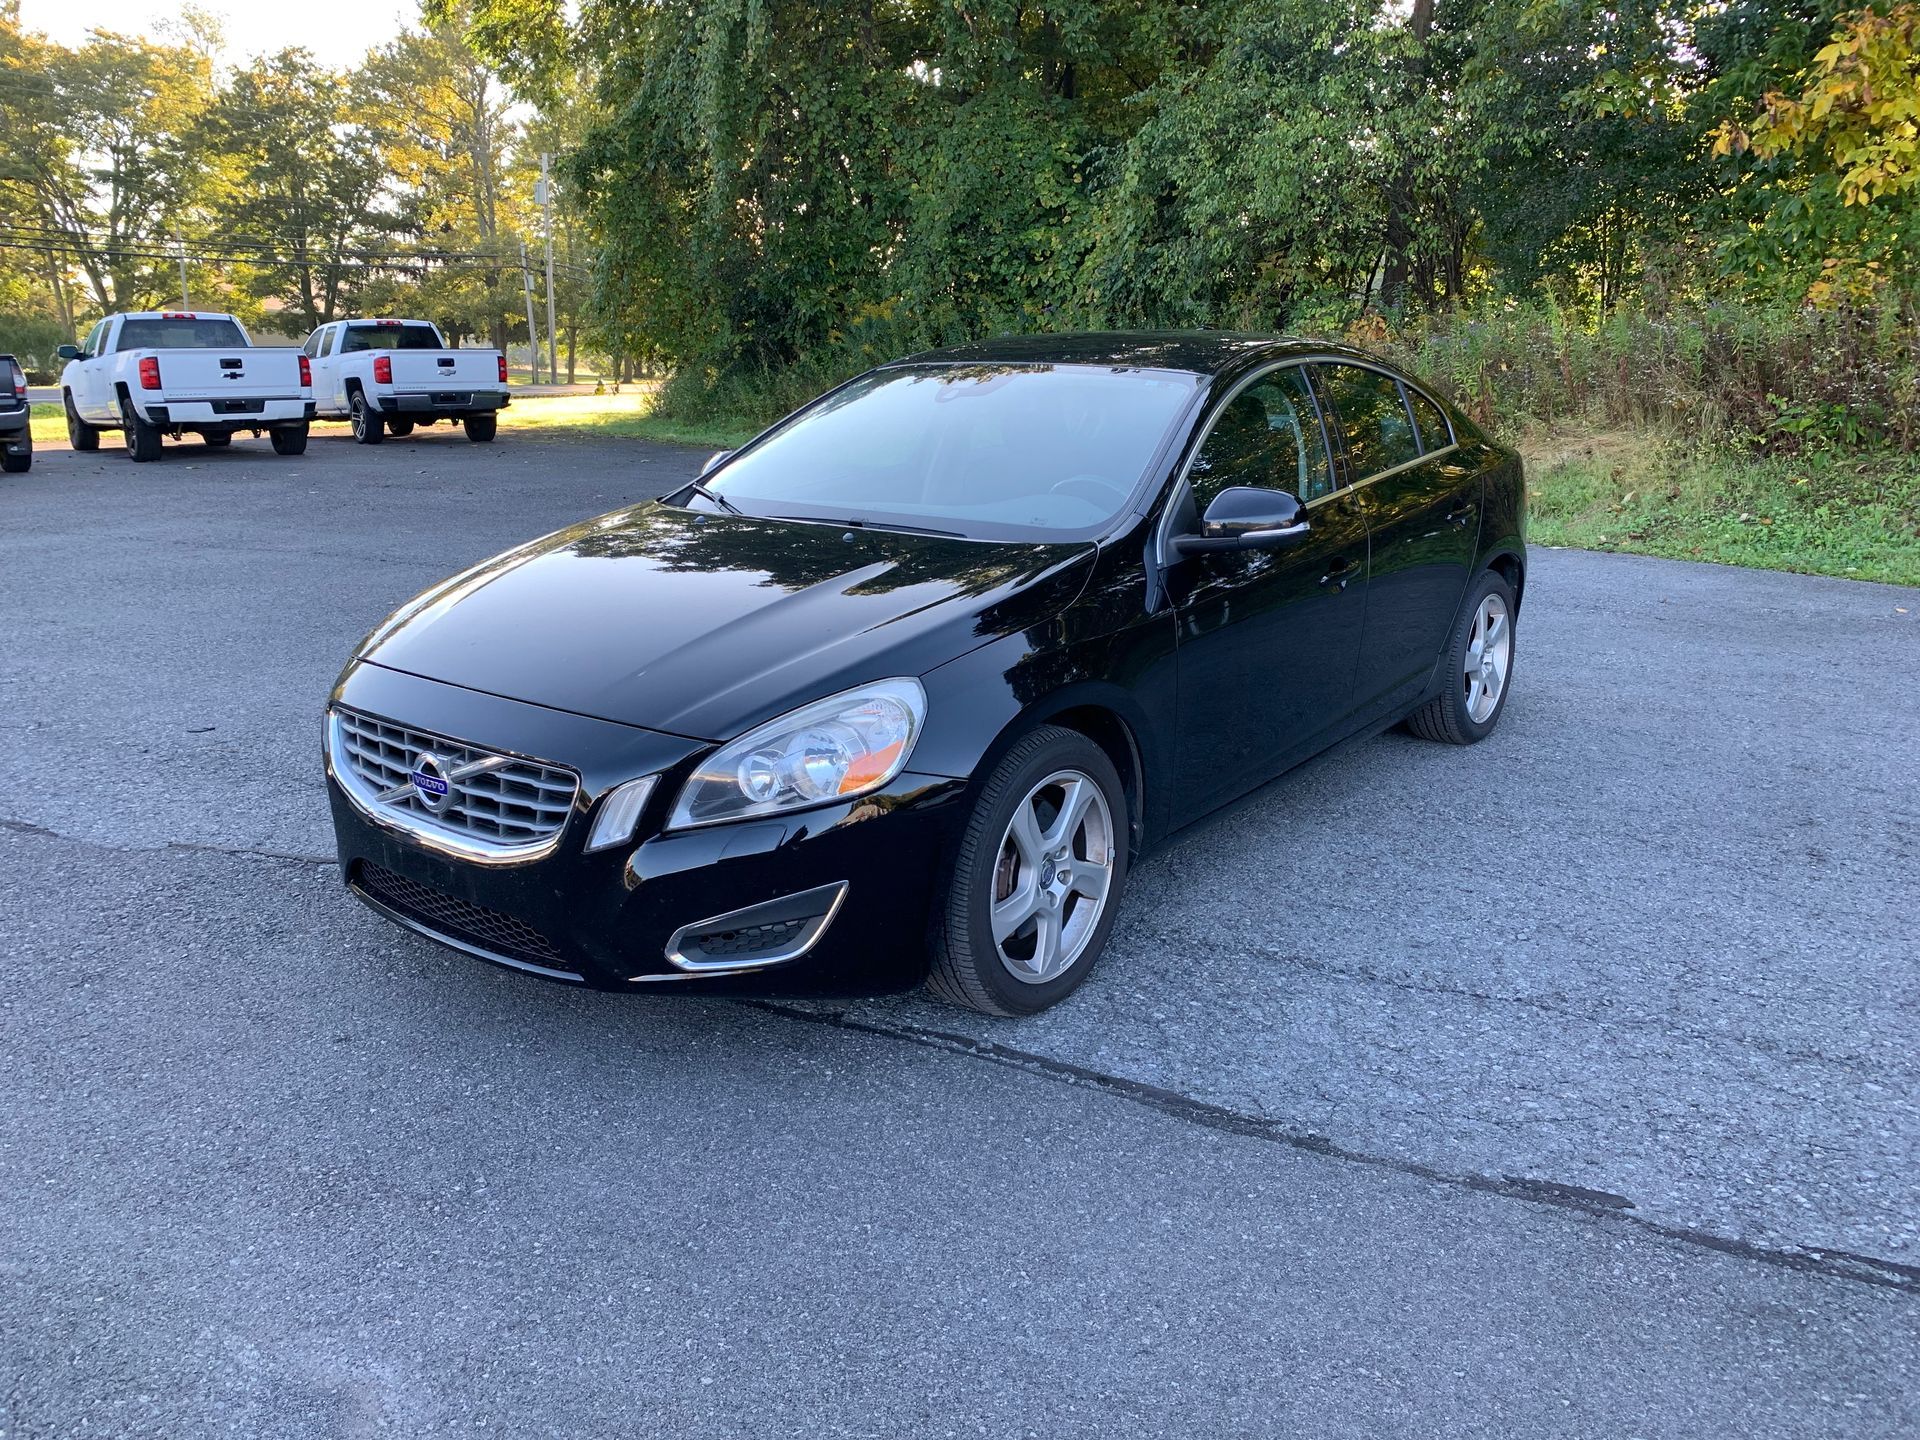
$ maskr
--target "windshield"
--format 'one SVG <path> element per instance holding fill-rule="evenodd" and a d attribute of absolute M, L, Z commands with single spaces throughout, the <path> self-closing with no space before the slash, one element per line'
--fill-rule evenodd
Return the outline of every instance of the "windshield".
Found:
<path fill-rule="evenodd" d="M 1193 373 L 1100 366 L 988 363 L 892 367 L 862 377 L 714 472 L 706 486 L 744 513 L 905 529 L 931 529 L 984 539 L 1053 540 L 1092 538 L 1126 507 L 1167 432 L 1203 381 Z"/>
<path fill-rule="evenodd" d="M 144 348 L 157 349 L 228 349 L 247 346 L 247 342 L 237 324 L 230 318 L 155 317 L 128 319 L 123 323 L 117 345 L 120 351 Z"/>
<path fill-rule="evenodd" d="M 381 322 L 376 324 L 347 326 L 341 346 L 341 353 L 375 350 L 443 350 L 447 348 L 434 325 L 422 322 Z"/>

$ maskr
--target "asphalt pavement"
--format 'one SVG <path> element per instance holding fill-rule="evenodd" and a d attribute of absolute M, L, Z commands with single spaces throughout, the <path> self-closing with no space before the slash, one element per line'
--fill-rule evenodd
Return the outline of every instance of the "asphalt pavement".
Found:
<path fill-rule="evenodd" d="M 1538 551 L 1518 632 L 1517 687 L 1496 737 L 1463 751 L 1389 734 L 1322 756 L 1140 864 L 1102 968 L 1066 1006 L 1028 1022 L 994 1022 L 918 999 L 778 1006 L 583 994 L 484 966 L 397 931 L 347 898 L 334 871 L 319 775 L 319 706 L 352 643 L 401 599 L 505 545 L 669 488 L 700 455 L 646 442 L 425 436 L 364 450 L 325 427 L 302 458 L 177 444 L 157 466 L 41 446 L 33 472 L 0 482 L 0 1388 L 0 1436 L 251 1435 L 1908 1435 L 1920 1427 L 1920 1019 L 1914 957 L 1920 921 L 1920 591 L 1610 556 Z"/>

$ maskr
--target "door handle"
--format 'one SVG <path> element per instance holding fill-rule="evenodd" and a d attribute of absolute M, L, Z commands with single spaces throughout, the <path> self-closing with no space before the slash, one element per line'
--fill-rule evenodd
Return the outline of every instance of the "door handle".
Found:
<path fill-rule="evenodd" d="M 1471 501 L 1461 501 L 1445 514 L 1444 518 L 1446 522 L 1462 526 L 1467 524 L 1475 512 L 1475 504 Z"/>
<path fill-rule="evenodd" d="M 1356 561 L 1343 557 L 1332 565 L 1318 582 L 1323 587 L 1332 586 L 1342 592 L 1360 568 Z"/>

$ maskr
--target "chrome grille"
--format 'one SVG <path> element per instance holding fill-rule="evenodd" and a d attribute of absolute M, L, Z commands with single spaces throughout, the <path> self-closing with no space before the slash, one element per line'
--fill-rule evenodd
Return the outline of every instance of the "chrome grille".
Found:
<path fill-rule="evenodd" d="M 521 856 L 549 847 L 557 839 L 573 809 L 578 789 L 578 776 L 561 767 L 504 754 L 337 706 L 331 713 L 331 742 L 335 771 L 357 803 L 371 814 L 421 835 L 455 839 L 459 848 L 481 855 Z M 449 794 L 436 812 L 410 778 L 429 755 L 445 777 Z"/>

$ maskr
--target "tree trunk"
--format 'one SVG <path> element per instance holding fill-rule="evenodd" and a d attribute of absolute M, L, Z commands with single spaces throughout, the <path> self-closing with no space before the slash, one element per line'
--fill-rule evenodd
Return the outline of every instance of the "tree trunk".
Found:
<path fill-rule="evenodd" d="M 1406 303 L 1412 251 L 1415 245 L 1415 163 L 1410 155 L 1400 157 L 1389 191 L 1385 227 L 1385 263 L 1380 301 L 1385 309 L 1397 309 Z M 1436 0 L 1413 0 L 1408 32 L 1423 49 L 1410 63 L 1409 74 L 1415 89 L 1422 87 L 1425 77 L 1424 46 L 1431 32 Z"/>

